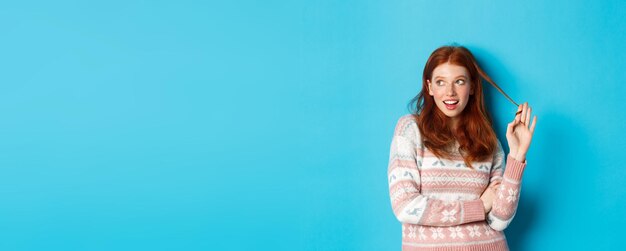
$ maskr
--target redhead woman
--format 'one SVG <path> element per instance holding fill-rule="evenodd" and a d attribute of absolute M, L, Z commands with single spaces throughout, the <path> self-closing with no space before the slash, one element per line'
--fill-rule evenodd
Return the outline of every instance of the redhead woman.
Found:
<path fill-rule="evenodd" d="M 522 177 L 527 164 L 526 157 L 534 132 L 537 118 L 530 119 L 532 110 L 527 103 L 519 105 L 516 113 L 506 129 L 506 138 L 510 151 L 506 155 L 494 131 L 490 117 L 485 106 L 482 85 L 483 78 L 515 104 L 491 79 L 479 66 L 471 52 L 463 46 L 444 46 L 437 49 L 430 55 L 423 72 L 421 92 L 410 102 L 415 111 L 398 119 L 391 144 L 388 171 L 389 192 L 393 212 L 402 225 L 402 250 L 509 250 L 503 230 L 512 222 L 517 209 Z"/>

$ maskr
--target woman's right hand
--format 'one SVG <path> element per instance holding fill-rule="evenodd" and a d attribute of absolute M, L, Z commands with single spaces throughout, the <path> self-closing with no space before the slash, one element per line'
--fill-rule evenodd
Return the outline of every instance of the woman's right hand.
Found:
<path fill-rule="evenodd" d="M 501 182 L 502 181 L 494 181 L 487 187 L 483 193 L 480 198 L 482 200 L 485 211 L 485 213 L 488 213 L 491 209 L 496 196 L 496 191 L 499 186 Z"/>
<path fill-rule="evenodd" d="M 536 127 L 537 116 L 534 116 L 531 124 L 531 116 L 532 110 L 529 106 L 527 101 L 518 107 L 518 111 L 512 122 L 507 125 L 506 136 L 510 151 L 510 156 L 521 162 L 524 162 L 534 133 L 535 125 Z"/>

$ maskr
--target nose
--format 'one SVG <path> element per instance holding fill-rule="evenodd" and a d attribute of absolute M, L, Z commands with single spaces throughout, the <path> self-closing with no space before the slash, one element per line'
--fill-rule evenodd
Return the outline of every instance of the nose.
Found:
<path fill-rule="evenodd" d="M 449 85 L 448 85 L 446 89 L 446 94 L 449 96 L 455 96 L 456 94 L 455 85 L 453 84 Z"/>

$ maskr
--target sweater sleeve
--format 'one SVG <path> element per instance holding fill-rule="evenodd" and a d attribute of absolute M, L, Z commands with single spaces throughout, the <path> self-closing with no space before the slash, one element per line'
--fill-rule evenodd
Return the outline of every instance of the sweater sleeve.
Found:
<path fill-rule="evenodd" d="M 484 207 L 481 199 L 463 201 L 459 200 L 449 201 L 434 199 L 421 194 L 420 175 L 421 162 L 423 154 L 419 132 L 416 124 L 412 117 L 404 116 L 398 121 L 391 144 L 388 171 L 389 190 L 392 208 L 396 217 L 400 222 L 414 224 L 432 226 L 453 226 L 471 222 L 485 220 Z"/>
<path fill-rule="evenodd" d="M 490 183 L 498 180 L 502 181 L 496 192 L 496 197 L 493 203 L 492 209 L 487 216 L 487 221 L 493 230 L 501 231 L 505 229 L 510 223 L 514 217 L 517 209 L 520 193 L 522 176 L 527 162 L 521 162 L 510 156 L 507 157 L 506 163 L 506 167 L 503 172 L 502 168 L 504 165 L 504 153 L 500 144 L 499 145 L 498 151 L 494 158 L 491 174 Z"/>

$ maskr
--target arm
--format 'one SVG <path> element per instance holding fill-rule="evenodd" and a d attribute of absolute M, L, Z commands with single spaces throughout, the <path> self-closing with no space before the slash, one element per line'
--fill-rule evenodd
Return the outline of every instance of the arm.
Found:
<path fill-rule="evenodd" d="M 504 153 L 500 145 L 499 146 L 498 153 L 495 155 L 492 167 L 490 182 L 501 182 L 497 188 L 495 197 L 493 203 L 492 209 L 487 216 L 487 221 L 491 228 L 500 231 L 504 230 L 510 223 L 514 217 L 517 209 L 521 186 L 521 180 L 526 164 L 517 160 L 509 155 L 506 162 L 506 167 L 503 173 L 504 159 Z"/>
<path fill-rule="evenodd" d="M 403 117 L 398 121 L 391 145 L 388 169 L 389 192 L 393 211 L 396 217 L 400 222 L 423 225 L 436 226 L 452 226 L 477 221 L 481 221 L 485 220 L 485 216 L 483 204 L 480 199 L 467 201 L 447 201 L 430 198 L 421 194 L 420 177 L 421 156 L 419 155 L 422 151 L 417 146 L 422 144 L 419 135 L 419 131 L 415 122 L 411 117 Z"/>
<path fill-rule="evenodd" d="M 536 115 L 531 124 L 530 120 L 532 109 L 525 103 L 518 108 L 518 112 L 512 122 L 508 124 L 506 135 L 510 151 L 506 163 L 506 169 L 502 175 L 502 169 L 504 154 L 500 144 L 492 167 L 492 174 L 491 182 L 501 179 L 502 181 L 497 190 L 492 209 L 487 216 L 487 221 L 492 228 L 499 231 L 504 230 L 512 220 L 515 214 L 517 209 L 521 186 L 521 180 L 526 164 L 526 155 L 530 145 L 536 124 Z"/>

